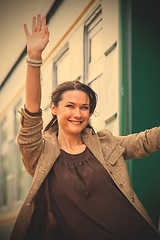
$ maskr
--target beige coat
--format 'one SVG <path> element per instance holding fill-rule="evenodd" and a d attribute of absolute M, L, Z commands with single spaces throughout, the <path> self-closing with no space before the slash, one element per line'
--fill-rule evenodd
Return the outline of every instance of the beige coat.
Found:
<path fill-rule="evenodd" d="M 137 197 L 131 186 L 128 172 L 125 160 L 135 158 L 140 158 L 148 155 L 160 149 L 160 127 L 157 127 L 150 130 L 147 130 L 138 134 L 133 134 L 121 137 L 115 137 L 106 129 L 93 134 L 92 129 L 86 128 L 82 133 L 82 139 L 84 143 L 109 173 L 114 182 L 131 203 L 137 210 L 151 225 L 154 228 L 152 221 Z M 29 225 L 34 209 L 34 199 L 40 187 L 60 153 L 60 149 L 57 140 L 57 129 L 54 127 L 42 134 L 43 123 L 41 115 L 33 117 L 29 115 L 22 109 L 21 112 L 21 126 L 17 140 L 24 164 L 27 172 L 33 177 L 33 181 L 30 190 L 17 218 L 11 237 L 12 240 L 21 240 L 23 239 Z M 55 224 L 56 226 L 56 219 Z"/>

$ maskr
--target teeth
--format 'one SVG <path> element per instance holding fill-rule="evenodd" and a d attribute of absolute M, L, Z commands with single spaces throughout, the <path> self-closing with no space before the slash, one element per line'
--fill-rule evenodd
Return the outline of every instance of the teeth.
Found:
<path fill-rule="evenodd" d="M 81 123 L 82 122 L 76 122 L 78 121 L 74 122 L 76 121 L 71 121 L 72 123 L 77 124 L 77 125 Z"/>

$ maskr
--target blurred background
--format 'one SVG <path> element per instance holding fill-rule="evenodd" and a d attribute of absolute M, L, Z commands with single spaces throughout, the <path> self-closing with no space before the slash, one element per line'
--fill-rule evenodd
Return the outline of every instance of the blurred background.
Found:
<path fill-rule="evenodd" d="M 1 32 L 0 51 L 1 55 L 0 64 L 1 73 L 0 78 L 0 239 L 4 240 L 8 239 L 19 210 L 29 190 L 32 179 L 24 170 L 16 142 L 16 138 L 20 123 L 18 109 L 24 106 L 25 99 L 26 49 L 26 41 L 23 26 L 26 22 L 30 31 L 32 18 L 39 13 L 46 16 L 50 34 L 50 41 L 43 55 L 44 60 L 41 73 L 42 91 L 42 103 L 41 107 L 43 111 L 44 127 L 51 118 L 50 107 L 50 96 L 56 85 L 64 81 L 77 79 L 90 85 L 98 93 L 98 104 L 94 115 L 90 121 L 96 131 L 103 128 L 109 128 L 114 135 L 125 135 L 158 126 L 160 121 L 159 99 L 160 79 L 160 29 L 159 0 L 50 0 L 39 0 L 29 1 L 17 0 L 13 1 L 9 0 L 5 1 L 0 0 L 0 26 Z M 156 152 L 147 158 L 127 161 L 128 168 L 133 188 L 154 222 L 157 228 L 160 227 L 160 152 Z"/>

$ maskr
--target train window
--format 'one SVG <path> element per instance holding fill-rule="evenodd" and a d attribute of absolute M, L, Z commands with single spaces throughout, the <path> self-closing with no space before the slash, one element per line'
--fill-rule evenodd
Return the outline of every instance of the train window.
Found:
<path fill-rule="evenodd" d="M 104 111 L 104 97 L 102 91 L 103 88 L 104 90 L 103 67 L 104 66 L 103 59 L 103 38 L 102 11 L 101 4 L 93 13 L 88 19 L 85 23 L 85 36 L 84 34 L 85 40 L 84 38 L 85 46 L 85 74 L 84 72 L 85 78 L 85 82 L 91 86 L 96 92 L 98 95 L 98 102 L 95 113 L 96 114 L 91 117 L 91 122 L 92 126 L 96 129 L 98 129 L 102 126 L 102 122 L 96 117 L 97 115 L 101 117 Z"/>
<path fill-rule="evenodd" d="M 55 86 L 65 81 L 71 80 L 70 79 L 70 61 L 69 48 L 68 43 L 57 55 L 54 60 L 54 86 Z"/>
<path fill-rule="evenodd" d="M 7 141 L 8 139 L 7 123 L 7 119 L 6 117 L 2 120 L 1 125 L 1 129 L 0 127 L 1 132 L 0 145 L 1 150 L 0 167 L 0 180 L 1 178 L 0 187 L 0 193 L 1 191 L 0 198 L 0 206 L 3 207 L 7 205 L 8 198 L 7 193 L 7 179 L 9 164 L 8 147 Z"/>
<path fill-rule="evenodd" d="M 95 77 L 96 79 L 98 74 L 99 76 L 98 69 L 101 64 L 101 62 L 103 54 L 103 36 L 102 17 L 102 10 L 100 5 L 97 10 L 92 14 L 86 22 L 85 25 L 85 81 L 89 83 L 90 83 Z M 101 70 L 100 70 L 101 72 L 103 71 Z"/>
<path fill-rule="evenodd" d="M 87 34 L 88 42 L 87 41 L 88 47 L 88 59 L 87 64 L 92 64 L 94 63 L 101 58 L 102 54 L 102 19 L 100 14 L 99 14 L 94 23 L 94 21 L 90 24 L 89 25 L 87 30 Z"/>

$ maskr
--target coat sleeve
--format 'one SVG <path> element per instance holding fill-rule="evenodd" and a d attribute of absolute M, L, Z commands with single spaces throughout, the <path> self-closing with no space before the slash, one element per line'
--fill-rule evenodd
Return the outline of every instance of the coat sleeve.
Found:
<path fill-rule="evenodd" d="M 22 156 L 22 160 L 24 164 L 26 171 L 32 176 L 34 175 L 35 169 L 39 158 L 42 152 L 43 146 L 42 132 L 43 126 L 42 116 L 42 112 L 34 116 L 29 115 L 25 110 L 26 109 L 21 109 L 21 111 L 19 111 L 21 115 L 21 119 L 20 121 L 21 123 L 19 131 L 17 138 L 17 141 L 20 152 Z"/>
<path fill-rule="evenodd" d="M 160 149 L 160 127 L 156 127 L 149 130 L 146 130 L 142 132 L 128 135 L 126 136 L 120 136 L 116 137 L 120 145 L 125 148 L 125 152 L 124 156 L 126 160 L 134 158 L 141 158 L 147 156 L 152 153 L 158 151 L 156 150 Z"/>

